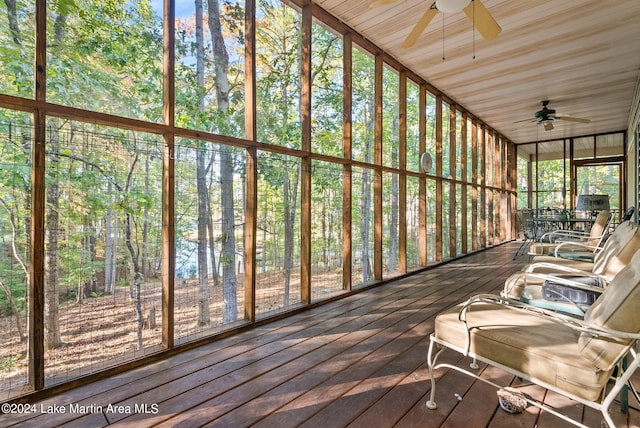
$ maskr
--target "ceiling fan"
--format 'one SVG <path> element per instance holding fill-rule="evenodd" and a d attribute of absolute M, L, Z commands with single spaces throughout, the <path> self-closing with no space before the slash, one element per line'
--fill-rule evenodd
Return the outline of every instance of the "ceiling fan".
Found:
<path fill-rule="evenodd" d="M 548 108 L 549 100 L 541 101 L 542 106 L 541 110 L 534 113 L 535 119 L 532 120 L 528 119 L 524 121 L 533 121 L 539 124 L 544 124 L 545 131 L 549 131 L 554 129 L 553 122 L 555 119 L 574 122 L 585 123 L 589 123 L 592 121 L 590 119 L 580 118 L 561 115 L 556 114 L 556 110 Z"/>
<path fill-rule="evenodd" d="M 403 48 L 408 48 L 414 45 L 419 37 L 438 12 L 449 13 L 464 11 L 467 16 L 484 39 L 489 40 L 493 39 L 501 32 L 501 28 L 480 0 L 436 0 L 427 10 L 418 21 L 402 45 Z M 400 0 L 377 0 L 370 4 L 369 8 L 374 8 L 394 3 Z"/>

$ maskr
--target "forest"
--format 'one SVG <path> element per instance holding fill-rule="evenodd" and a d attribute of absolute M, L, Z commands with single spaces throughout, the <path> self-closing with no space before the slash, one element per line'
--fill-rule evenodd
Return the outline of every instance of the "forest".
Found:
<path fill-rule="evenodd" d="M 463 118 L 461 113 L 427 92 L 424 110 L 420 109 L 421 86 L 386 64 L 382 68 L 382 152 L 376 151 L 376 58 L 355 43 L 351 51 L 351 143 L 346 153 L 343 142 L 345 38 L 314 19 L 311 26 L 311 156 L 304 146 L 302 65 L 303 23 L 301 12 L 276 0 L 257 0 L 255 23 L 255 137 L 248 137 L 254 128 L 246 123 L 247 91 L 245 4 L 238 0 L 198 0 L 180 3 L 175 20 L 174 127 L 187 130 L 173 140 L 173 260 L 163 253 L 163 181 L 167 152 L 162 134 L 118 126 L 118 121 L 163 124 L 163 22 L 161 2 L 145 0 L 55 0 L 46 3 L 46 103 L 55 112 L 36 124 L 32 113 L 0 107 L 0 390 L 5 399 L 28 385 L 29 302 L 34 183 L 34 151 L 44 144 L 44 370 L 47 384 L 54 384 L 162 349 L 163 263 L 173 265 L 175 343 L 184 343 L 246 322 L 245 251 L 247 188 L 250 140 L 258 140 L 255 222 L 255 317 L 262 318 L 303 305 L 301 270 L 303 228 L 310 227 L 311 302 L 321 300 L 502 240 L 498 227 L 489 226 L 483 237 L 460 225 L 473 223 L 478 210 L 499 225 L 499 206 L 505 206 L 508 194 L 501 176 L 507 161 L 506 146 Z M 0 94 L 31 101 L 34 97 L 36 41 L 35 0 L 6 0 L 0 7 Z M 65 107 L 108 115 L 109 121 L 82 121 L 59 113 Z M 425 134 L 426 148 L 436 162 L 431 172 L 419 170 L 419 132 Z M 310 176 L 310 224 L 303 224 L 303 198 L 306 176 Z M 381 216 L 381 250 L 376 250 L 375 216 Z M 484 179 L 471 172 L 490 164 L 491 176 Z M 486 144 L 483 158 L 469 141 L 473 138 Z M 376 212 L 376 186 L 380 186 L 381 212 Z M 350 279 L 344 280 L 345 260 L 350 260 Z M 351 230 L 345 236 L 344 221 L 349 211 Z M 349 239 L 350 259 L 345 259 L 344 239 Z M 195 138 L 198 131 L 220 138 Z M 436 127 L 438 114 L 442 116 L 439 141 Z M 436 194 L 442 195 L 442 206 L 436 206 Z M 406 231 L 405 243 L 401 246 L 401 229 Z"/>

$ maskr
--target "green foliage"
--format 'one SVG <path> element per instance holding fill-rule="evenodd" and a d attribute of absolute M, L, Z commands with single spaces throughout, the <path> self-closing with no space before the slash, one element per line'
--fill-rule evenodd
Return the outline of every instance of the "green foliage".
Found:
<path fill-rule="evenodd" d="M 9 357 L 0 359 L 0 372 L 12 370 L 10 369 L 15 366 L 23 357 L 22 355 L 18 354 L 10 356 Z"/>
<path fill-rule="evenodd" d="M 53 102 L 153 121 L 160 121 L 162 96 L 161 74 L 162 56 L 161 19 L 153 14 L 148 1 L 138 2 L 91 0 L 60 1 L 52 7 L 55 13 L 51 15 L 49 42 L 56 47 L 56 55 L 49 58 L 47 66 L 47 81 L 48 99 Z"/>

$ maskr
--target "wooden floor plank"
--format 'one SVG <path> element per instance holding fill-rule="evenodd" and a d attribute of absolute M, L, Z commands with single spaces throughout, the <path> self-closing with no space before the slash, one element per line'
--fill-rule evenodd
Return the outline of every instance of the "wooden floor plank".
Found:
<path fill-rule="evenodd" d="M 246 369 L 255 377 L 252 381 L 251 388 L 258 388 L 260 380 L 260 375 L 268 372 L 271 368 L 280 366 L 323 345 L 319 340 L 339 340 L 341 335 L 349 335 L 342 345 L 344 349 L 353 349 L 356 344 L 367 339 L 375 329 L 370 325 L 380 320 L 387 312 L 392 311 L 395 306 L 401 307 L 405 306 L 413 299 L 412 294 L 416 294 L 414 290 L 407 287 L 408 297 L 398 300 L 397 295 L 391 295 L 385 300 L 379 300 L 386 305 L 379 305 L 376 311 L 371 312 L 365 305 L 360 308 L 364 313 L 351 313 L 346 317 L 335 317 L 322 323 L 324 331 L 320 329 L 308 329 L 307 340 L 302 343 L 282 349 L 287 352 L 270 355 L 255 351 L 255 364 L 247 365 Z M 223 402 L 222 407 L 216 407 L 218 415 L 233 408 L 235 401 L 230 399 L 226 391 L 235 387 L 234 379 L 245 379 L 236 372 L 230 372 L 229 378 L 221 378 L 197 388 L 193 388 L 187 392 L 183 389 L 181 394 L 170 400 L 162 401 L 162 407 L 169 412 L 168 416 L 187 409 L 181 406 L 192 406 L 188 416 L 194 424 L 199 417 L 199 407 L 208 409 L 207 415 L 211 415 L 210 409 L 214 402 Z M 217 397 L 207 402 L 197 402 L 203 397 Z M 274 382 L 274 373 L 268 373 L 269 382 Z M 385 320 L 381 323 L 382 327 L 389 325 L 389 320 Z M 160 420 L 161 414 L 155 417 L 154 421 Z M 272 344 L 282 346 L 283 341 Z M 179 414 L 179 419 L 187 416 Z M 238 394 L 235 390 L 232 394 Z M 172 424 L 178 423 L 173 420 Z M 369 328 L 363 330 L 365 326 Z"/>

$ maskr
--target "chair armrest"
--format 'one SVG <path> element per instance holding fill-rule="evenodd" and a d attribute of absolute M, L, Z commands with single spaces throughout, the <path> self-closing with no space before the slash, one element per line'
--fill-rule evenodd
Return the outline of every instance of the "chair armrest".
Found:
<path fill-rule="evenodd" d="M 579 242 L 563 241 L 556 246 L 554 250 L 554 257 L 558 258 L 558 255 L 560 251 L 568 248 L 569 251 L 576 251 L 576 249 L 584 249 L 589 250 L 594 252 L 594 253 L 602 249 L 602 247 L 591 245 L 584 242 Z M 575 246 L 574 250 L 570 249 Z"/>
<path fill-rule="evenodd" d="M 479 294 L 470 298 L 463 304 L 458 317 L 460 321 L 464 323 L 467 330 L 468 339 L 470 342 L 470 331 L 466 321 L 466 313 L 472 310 L 473 305 L 481 303 L 499 305 L 504 308 L 537 316 L 545 319 L 549 319 L 560 324 L 565 325 L 574 330 L 587 333 L 595 337 L 632 339 L 636 340 L 640 339 L 640 333 L 632 333 L 616 330 L 586 322 L 583 320 L 552 311 L 526 304 L 517 300 L 492 294 Z M 497 324 L 500 320 L 495 320 Z"/>
<path fill-rule="evenodd" d="M 586 239 L 591 238 L 590 233 L 566 230 L 557 230 L 555 231 L 549 232 L 549 239 L 555 238 L 556 239 L 562 239 L 563 237 L 572 238 L 581 238 Z"/>
<path fill-rule="evenodd" d="M 587 275 L 595 275 L 591 272 L 581 270 L 573 267 L 564 265 L 551 263 L 547 262 L 536 262 L 527 266 L 523 273 L 530 273 L 534 272 L 538 268 L 542 268 L 553 269 L 554 271 L 563 272 L 573 273 L 584 276 Z"/>

